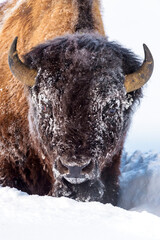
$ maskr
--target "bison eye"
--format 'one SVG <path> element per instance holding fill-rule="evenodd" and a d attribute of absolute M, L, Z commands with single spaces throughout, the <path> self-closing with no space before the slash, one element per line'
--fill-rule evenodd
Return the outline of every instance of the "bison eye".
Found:
<path fill-rule="evenodd" d="M 103 121 L 106 121 L 108 117 L 111 117 L 115 115 L 116 111 L 116 107 L 114 108 L 109 108 L 109 106 L 106 110 L 106 107 L 103 109 L 102 116 Z"/>
<path fill-rule="evenodd" d="M 108 110 L 109 115 L 114 115 L 116 112 L 116 108 L 112 108 Z"/>

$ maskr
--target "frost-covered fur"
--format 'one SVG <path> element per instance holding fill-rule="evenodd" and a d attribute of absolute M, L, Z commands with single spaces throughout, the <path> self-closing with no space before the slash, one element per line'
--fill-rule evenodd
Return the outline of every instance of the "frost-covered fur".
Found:
<path fill-rule="evenodd" d="M 95 34 L 75 34 L 55 39 L 45 44 L 38 46 L 25 56 L 25 63 L 31 67 L 38 69 L 38 74 L 35 86 L 29 89 L 29 106 L 30 104 L 29 116 L 30 130 L 35 143 L 42 155 L 46 157 L 53 167 L 53 173 L 56 179 L 51 193 L 55 196 L 69 196 L 81 200 L 98 200 L 104 202 L 111 202 L 116 205 L 118 190 L 118 185 L 119 165 L 122 148 L 125 136 L 128 129 L 131 114 L 135 103 L 141 95 L 141 89 L 130 94 L 126 94 L 125 88 L 123 83 L 125 75 L 134 71 L 139 67 L 140 63 L 131 52 L 114 43 L 107 42 L 105 38 Z M 56 175 L 56 162 L 61 159 L 68 164 L 78 164 L 87 159 L 91 159 L 95 166 L 96 170 L 95 174 L 92 180 L 82 184 L 76 185 L 65 182 L 60 174 Z"/>

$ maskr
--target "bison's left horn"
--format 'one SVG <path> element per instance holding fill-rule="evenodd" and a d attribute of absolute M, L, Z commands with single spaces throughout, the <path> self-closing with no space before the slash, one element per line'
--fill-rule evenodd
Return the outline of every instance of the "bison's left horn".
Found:
<path fill-rule="evenodd" d="M 126 76 L 125 79 L 124 83 L 127 93 L 134 91 L 142 87 L 150 78 L 152 74 L 154 66 L 154 61 L 151 53 L 147 46 L 144 43 L 143 46 L 145 54 L 145 59 L 143 63 L 139 69 L 135 72 Z"/>
<path fill-rule="evenodd" d="M 31 69 L 24 64 L 19 58 L 17 51 L 17 41 L 18 37 L 16 37 L 12 43 L 9 52 L 8 57 L 8 61 L 10 69 L 12 73 L 17 79 L 23 83 L 28 86 L 33 86 L 35 83 L 35 78 L 37 74 L 37 71 L 33 69 Z"/>

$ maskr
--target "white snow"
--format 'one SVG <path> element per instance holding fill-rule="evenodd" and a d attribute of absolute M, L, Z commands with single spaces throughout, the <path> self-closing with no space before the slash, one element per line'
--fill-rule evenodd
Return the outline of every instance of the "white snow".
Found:
<path fill-rule="evenodd" d="M 51 239 L 66 240 L 95 240 L 99 239 L 119 240 L 160 240 L 160 158 L 160 154 L 148 153 L 142 154 L 136 151 L 132 156 L 128 157 L 124 152 L 122 162 L 121 189 L 122 193 L 120 205 L 125 208 L 132 208 L 128 211 L 118 207 L 114 207 L 110 204 L 103 204 L 96 202 L 82 203 L 66 198 L 57 198 L 45 196 L 42 197 L 34 195 L 30 196 L 28 194 L 6 187 L 4 188 L 0 187 L 0 239 L 3 240 L 33 240 Z"/>

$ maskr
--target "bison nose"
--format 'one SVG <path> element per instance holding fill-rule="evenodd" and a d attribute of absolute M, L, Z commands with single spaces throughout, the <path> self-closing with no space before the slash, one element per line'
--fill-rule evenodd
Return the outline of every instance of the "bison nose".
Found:
<path fill-rule="evenodd" d="M 81 165 L 75 165 L 75 164 L 71 166 L 72 165 L 63 164 L 61 160 L 61 171 L 63 166 L 64 173 L 63 176 L 64 179 L 73 184 L 79 184 L 84 182 L 90 179 L 91 178 L 91 174 L 93 169 L 93 163 L 94 162 L 90 161 L 85 164 Z"/>
<path fill-rule="evenodd" d="M 81 175 L 82 169 L 82 167 L 78 166 L 67 166 L 67 167 L 69 171 L 69 175 L 68 173 L 67 177 L 72 178 L 80 178 L 81 177 L 82 179 L 83 175 Z"/>

